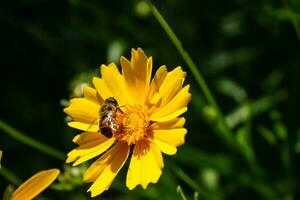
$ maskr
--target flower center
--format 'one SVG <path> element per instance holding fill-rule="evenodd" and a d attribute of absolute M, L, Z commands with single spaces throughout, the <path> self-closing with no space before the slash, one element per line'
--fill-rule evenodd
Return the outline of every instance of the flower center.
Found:
<path fill-rule="evenodd" d="M 114 137 L 118 140 L 120 140 L 128 143 L 128 145 L 135 144 L 139 141 L 148 137 L 148 128 L 150 121 L 145 109 L 142 106 L 136 105 L 131 106 L 129 105 L 122 108 L 122 112 L 117 112 L 116 120 L 119 128 L 115 133 L 114 131 Z"/>

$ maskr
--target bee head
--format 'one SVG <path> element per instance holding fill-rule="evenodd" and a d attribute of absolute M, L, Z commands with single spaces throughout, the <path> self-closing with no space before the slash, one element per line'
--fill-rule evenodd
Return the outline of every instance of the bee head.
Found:
<path fill-rule="evenodd" d="M 114 97 L 110 97 L 104 100 L 106 101 L 104 102 L 116 105 L 118 104 L 115 98 Z"/>

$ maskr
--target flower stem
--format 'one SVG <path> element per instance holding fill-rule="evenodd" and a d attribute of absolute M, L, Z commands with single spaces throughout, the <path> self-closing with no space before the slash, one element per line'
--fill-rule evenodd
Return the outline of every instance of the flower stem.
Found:
<path fill-rule="evenodd" d="M 25 144 L 42 152 L 60 160 L 65 160 L 65 158 L 64 154 L 59 151 L 40 142 L 32 138 L 17 130 L 0 119 L 0 129 L 7 134 L 13 138 Z"/>
<path fill-rule="evenodd" d="M 223 132 L 222 136 L 230 148 L 234 147 L 235 140 L 231 131 L 228 125 L 225 120 L 224 116 L 219 107 L 213 95 L 200 72 L 194 62 L 190 56 L 184 49 L 180 41 L 172 29 L 158 10 L 151 2 L 151 0 L 146 0 L 153 14 L 167 34 L 174 45 L 184 60 L 187 64 L 189 68 L 203 92 L 206 98 L 209 103 L 215 110 L 218 116 L 219 121 Z"/>

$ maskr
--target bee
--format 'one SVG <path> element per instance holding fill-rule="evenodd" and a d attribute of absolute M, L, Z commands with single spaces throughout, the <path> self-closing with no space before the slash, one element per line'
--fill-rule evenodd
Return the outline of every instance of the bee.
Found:
<path fill-rule="evenodd" d="M 114 97 L 110 97 L 106 99 L 105 99 L 100 109 L 99 114 L 99 125 L 100 133 L 104 135 L 105 137 L 110 138 L 112 137 L 113 132 L 117 131 L 119 127 L 116 121 L 116 114 L 118 111 L 122 112 L 120 109 L 118 104 L 115 98 Z"/>

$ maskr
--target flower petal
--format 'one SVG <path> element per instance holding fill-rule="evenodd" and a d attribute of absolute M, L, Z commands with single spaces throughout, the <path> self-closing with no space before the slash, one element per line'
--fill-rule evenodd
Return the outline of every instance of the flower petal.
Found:
<path fill-rule="evenodd" d="M 124 164 L 128 157 L 129 151 L 129 146 L 125 143 L 119 142 L 114 146 L 107 152 L 90 166 L 86 172 L 84 176 L 84 181 L 88 182 L 92 182 L 95 181 L 89 189 L 88 191 L 91 191 L 91 196 L 94 197 L 100 194 L 109 188 L 112 183 L 112 182 L 117 174 Z"/>
<path fill-rule="evenodd" d="M 168 121 L 156 122 L 152 123 L 150 127 L 152 130 L 155 129 L 161 130 L 162 129 L 169 129 L 182 128 L 184 126 L 185 122 L 186 121 L 184 117 L 179 117 L 181 118 L 176 118 Z"/>
<path fill-rule="evenodd" d="M 162 172 L 161 170 L 163 166 L 163 163 L 160 151 L 159 150 L 156 145 L 148 141 L 140 141 L 140 142 L 136 144 L 134 150 L 130 163 L 127 175 L 126 182 L 127 187 L 131 190 L 135 188 L 138 184 L 141 184 L 144 189 L 147 188 L 147 187 L 150 182 L 155 184 L 158 180 Z"/>
<path fill-rule="evenodd" d="M 113 138 L 108 139 L 99 133 L 91 132 L 86 132 L 81 134 L 74 137 L 73 142 L 77 143 L 80 146 L 68 153 L 67 163 L 74 162 L 73 166 L 75 166 L 84 162 L 101 154 L 107 150 L 115 141 L 115 139 Z"/>
<path fill-rule="evenodd" d="M 85 86 L 83 89 L 83 93 L 85 98 L 92 102 L 98 104 L 96 105 L 101 105 L 103 103 L 103 99 L 98 95 L 96 90 L 95 89 L 88 86 Z"/>
<path fill-rule="evenodd" d="M 104 81 L 105 80 L 95 77 L 93 79 L 93 83 L 97 91 L 97 92 L 101 97 L 101 98 L 105 100 L 106 99 L 110 97 L 113 97 L 113 94 L 112 93 Z"/>
<path fill-rule="evenodd" d="M 49 170 L 41 171 L 34 175 L 26 181 L 12 193 L 12 200 L 31 200 L 44 190 L 56 179 L 60 172 L 58 169 L 51 169 Z"/>
<path fill-rule="evenodd" d="M 125 105 L 132 102 L 130 95 L 128 95 L 128 91 L 125 84 L 123 77 L 118 70 L 118 69 L 114 63 L 112 63 L 107 66 L 105 65 L 101 65 L 101 74 L 106 86 L 108 87 L 111 92 L 113 97 L 115 97 L 119 105 Z M 102 90 L 101 88 L 98 90 Z"/>
<path fill-rule="evenodd" d="M 91 124 L 98 118 L 100 106 L 95 104 L 88 100 L 84 98 L 75 98 L 70 101 L 70 106 L 64 109 L 64 112 L 69 115 L 71 116 L 74 121 L 82 122 L 84 123 Z"/>
<path fill-rule="evenodd" d="M 151 115 L 151 120 L 155 121 L 162 121 L 161 119 L 159 120 L 159 118 L 160 118 L 166 117 L 170 115 L 175 115 L 173 114 L 181 109 L 186 107 L 191 98 L 191 95 L 188 90 L 189 90 L 189 85 L 187 85 L 178 93 L 177 93 L 175 97 L 168 102 L 167 104 Z M 177 114 L 176 118 L 178 116 Z"/>
<path fill-rule="evenodd" d="M 183 107 L 185 108 L 182 108 L 168 115 L 160 117 L 154 118 L 156 117 L 151 116 L 151 120 L 154 121 L 159 122 L 168 121 L 176 118 L 187 111 L 188 110 L 187 107 Z"/>
<path fill-rule="evenodd" d="M 163 106 L 171 99 L 177 94 L 182 87 L 186 73 L 182 71 L 181 67 L 180 66 L 178 67 L 167 73 L 167 74 L 161 83 L 161 84 L 156 86 L 157 88 L 157 93 L 159 93 L 162 98 L 162 102 L 160 102 L 158 106 Z"/>
<path fill-rule="evenodd" d="M 122 73 L 127 87 L 132 97 L 133 101 L 132 103 L 142 105 L 144 104 L 146 99 L 149 88 L 151 78 L 152 68 L 152 58 L 147 58 L 147 57 L 144 52 L 141 48 L 136 49 L 138 50 L 132 49 L 131 55 L 132 53 L 131 60 L 132 61 L 128 61 L 125 57 L 121 57 L 120 61 L 121 63 L 122 69 Z"/>
<path fill-rule="evenodd" d="M 171 145 L 175 147 L 177 147 L 183 144 L 185 140 L 184 139 L 187 132 L 188 131 L 184 128 L 175 128 L 177 129 L 153 130 L 153 136 L 154 138 Z"/>
<path fill-rule="evenodd" d="M 181 118 L 176 118 L 168 121 L 160 122 L 156 122 L 151 125 L 151 128 L 153 132 L 153 137 L 154 135 L 153 141 L 160 149 L 163 153 L 170 155 L 174 155 L 177 151 L 176 147 L 184 143 L 184 137 L 186 133 L 186 129 L 182 128 L 185 124 L 185 120 L 182 116 Z"/>
<path fill-rule="evenodd" d="M 177 148 L 175 146 L 168 144 L 168 143 L 155 138 L 153 139 L 153 143 L 154 143 L 158 146 L 161 151 L 162 152 L 168 155 L 175 155 L 177 151 Z"/>
<path fill-rule="evenodd" d="M 159 106 L 163 106 L 171 100 L 182 88 L 182 84 L 183 84 L 186 73 L 182 71 L 181 67 L 178 67 L 168 73 L 166 77 L 162 83 L 159 89 L 159 92 L 162 97 L 162 101 Z"/>
<path fill-rule="evenodd" d="M 160 98 L 158 98 L 162 96 L 160 95 L 159 94 L 159 89 L 167 74 L 168 74 L 166 66 L 161 66 L 157 71 L 152 80 L 149 88 L 148 97 L 148 103 L 152 104 L 156 104 Z"/>
<path fill-rule="evenodd" d="M 96 118 L 95 121 L 90 124 L 74 121 L 70 122 L 68 122 L 68 126 L 73 127 L 71 128 L 76 128 L 76 129 L 88 132 L 98 132 L 99 130 L 99 126 L 98 121 Z"/>
<path fill-rule="evenodd" d="M 169 155 L 174 155 L 178 149 L 175 148 L 181 145 L 184 144 L 184 138 L 187 132 L 188 131 L 184 128 L 177 128 L 173 129 L 169 129 L 153 130 L 153 138 L 154 136 L 153 142 L 159 147 L 162 152 Z"/>

